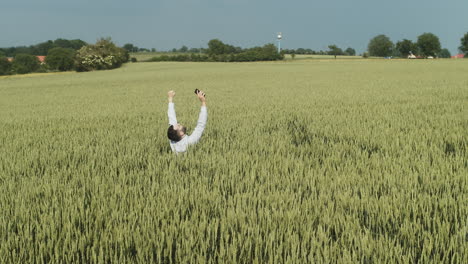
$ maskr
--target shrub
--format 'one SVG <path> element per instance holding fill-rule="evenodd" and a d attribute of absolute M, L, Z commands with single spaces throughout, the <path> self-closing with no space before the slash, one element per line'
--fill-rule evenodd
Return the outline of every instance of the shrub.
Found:
<path fill-rule="evenodd" d="M 237 48 L 229 45 L 226 45 L 221 42 L 217 40 L 215 41 L 210 41 L 211 47 L 213 51 L 207 55 L 195 54 L 183 54 L 170 56 L 166 55 L 163 55 L 149 59 L 148 61 L 156 62 L 167 61 L 176 61 L 185 62 L 183 61 L 202 62 L 210 61 L 219 62 L 236 62 L 259 61 L 267 61 L 280 60 L 284 59 L 284 53 L 279 54 L 274 44 L 268 44 L 262 47 L 256 47 L 238 52 Z M 224 53 L 220 53 L 219 54 L 220 50 L 227 50 L 230 52 Z M 223 44 L 223 49 L 214 46 L 219 45 Z"/>
<path fill-rule="evenodd" d="M 179 55 L 173 55 L 171 56 L 167 55 L 163 55 L 155 57 L 152 58 L 147 61 L 151 62 L 160 62 L 167 61 L 188 62 L 204 62 L 209 61 L 209 57 L 207 55 L 191 54 L 181 54 Z"/>
<path fill-rule="evenodd" d="M 56 48 L 50 49 L 46 58 L 46 62 L 49 68 L 49 69 L 53 70 L 66 71 L 72 70 L 74 67 L 74 62 L 75 52 L 73 49 L 61 48 L 60 47 Z"/>
<path fill-rule="evenodd" d="M 117 47 L 110 39 L 100 39 L 96 44 L 92 45 L 87 45 L 81 48 L 77 53 L 75 61 L 76 70 L 81 71 L 104 70 L 117 68 L 129 60 L 129 55 L 128 51 L 122 48 Z"/>
<path fill-rule="evenodd" d="M 137 58 L 133 57 L 131 59 L 132 64 L 133 63 L 137 62 Z"/>
<path fill-rule="evenodd" d="M 7 75 L 11 74 L 12 66 L 8 59 L 4 57 L 0 57 L 0 75 Z"/>
<path fill-rule="evenodd" d="M 27 54 L 17 54 L 12 64 L 13 71 L 19 74 L 24 74 L 34 72 L 38 70 L 40 66 L 40 64 L 39 60 L 36 56 Z"/>

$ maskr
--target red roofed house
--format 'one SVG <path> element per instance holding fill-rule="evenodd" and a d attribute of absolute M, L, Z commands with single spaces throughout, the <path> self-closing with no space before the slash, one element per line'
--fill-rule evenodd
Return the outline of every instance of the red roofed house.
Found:
<path fill-rule="evenodd" d="M 45 64 L 45 62 L 46 56 L 36 56 L 40 62 L 41 64 Z"/>
<path fill-rule="evenodd" d="M 46 56 L 36 56 L 38 59 L 40 63 L 41 64 L 45 64 L 45 62 Z M 6 59 L 10 62 L 13 62 L 14 58 L 13 57 L 9 57 Z"/>
<path fill-rule="evenodd" d="M 464 54 L 456 54 L 458 55 L 451 56 L 451 58 L 464 58 Z"/>

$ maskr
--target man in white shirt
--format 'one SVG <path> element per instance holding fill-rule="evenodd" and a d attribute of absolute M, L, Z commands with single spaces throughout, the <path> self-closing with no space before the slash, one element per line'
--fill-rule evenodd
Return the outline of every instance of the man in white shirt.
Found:
<path fill-rule="evenodd" d="M 169 105 L 168 106 L 168 116 L 169 120 L 168 137 L 170 140 L 170 145 L 173 152 L 178 153 L 185 152 L 189 146 L 197 143 L 200 139 L 207 122 L 207 111 L 205 93 L 202 91 L 200 91 L 196 94 L 199 99 L 201 103 L 201 108 L 198 121 L 196 127 L 191 135 L 186 135 L 186 127 L 182 125 L 177 122 L 175 110 L 173 100 L 176 93 L 172 90 L 168 92 Z"/>

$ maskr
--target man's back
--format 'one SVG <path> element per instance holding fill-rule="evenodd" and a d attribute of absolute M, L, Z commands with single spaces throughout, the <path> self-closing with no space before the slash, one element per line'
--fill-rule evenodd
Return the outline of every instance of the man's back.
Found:
<path fill-rule="evenodd" d="M 202 91 L 197 92 L 197 96 L 200 100 L 202 104 L 196 128 L 194 130 L 191 135 L 185 135 L 185 127 L 177 122 L 175 110 L 175 106 L 173 102 L 173 99 L 175 95 L 175 91 L 169 91 L 168 94 L 169 99 L 168 110 L 168 117 L 170 126 L 168 130 L 168 136 L 170 140 L 170 144 L 172 151 L 177 153 L 184 152 L 188 149 L 189 146 L 195 144 L 199 141 L 206 126 L 207 120 L 207 111 L 205 95 Z"/>
<path fill-rule="evenodd" d="M 196 128 L 194 130 L 191 135 L 184 135 L 180 141 L 170 141 L 170 144 L 172 151 L 177 152 L 175 153 L 185 152 L 189 146 L 198 143 L 206 126 L 207 122 L 207 108 L 206 106 L 202 106 L 200 112 L 199 117 Z"/>

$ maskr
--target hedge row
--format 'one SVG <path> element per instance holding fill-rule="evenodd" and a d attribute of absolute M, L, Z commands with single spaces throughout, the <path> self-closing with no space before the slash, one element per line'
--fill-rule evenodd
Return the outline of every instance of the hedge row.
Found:
<path fill-rule="evenodd" d="M 72 49 L 56 47 L 49 50 L 44 64 L 41 64 L 39 60 L 36 56 L 28 54 L 17 54 L 11 63 L 6 57 L 0 57 L 0 75 L 21 74 L 36 72 L 61 71 L 71 71 L 69 70 L 84 71 L 101 70 L 117 68 L 129 60 L 129 55 L 126 50 L 118 47 L 109 39 L 101 39 L 96 44 L 84 46 L 76 52 Z"/>

